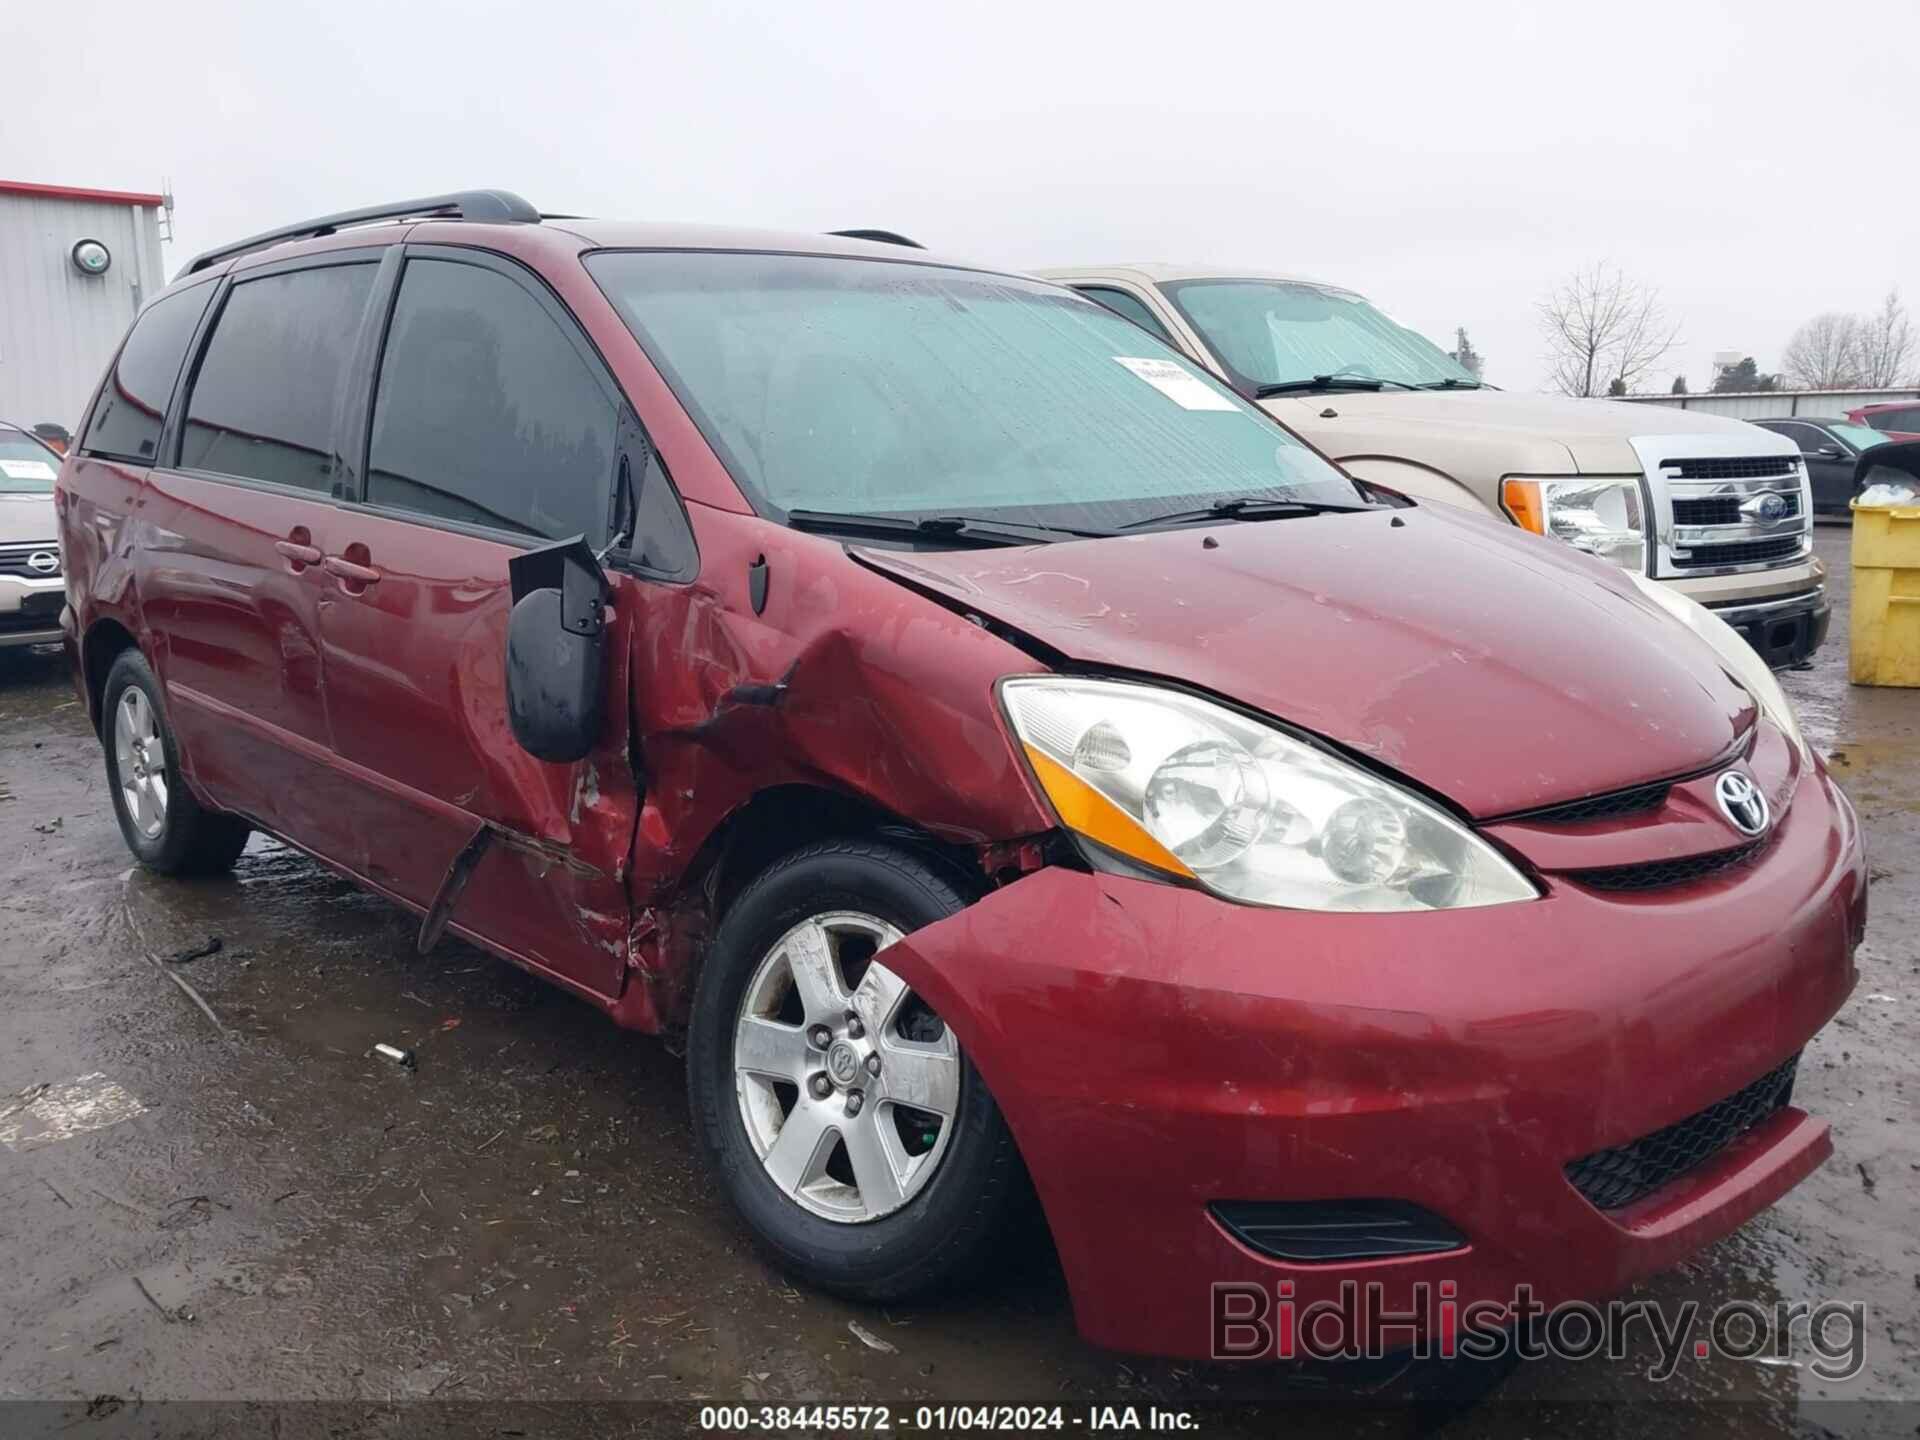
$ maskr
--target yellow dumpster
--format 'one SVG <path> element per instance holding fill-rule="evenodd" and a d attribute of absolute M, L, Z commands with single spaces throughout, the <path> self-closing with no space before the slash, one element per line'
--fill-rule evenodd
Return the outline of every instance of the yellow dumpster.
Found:
<path fill-rule="evenodd" d="M 1920 687 L 1920 504 L 1866 505 L 1853 501 L 1850 678 L 1857 685 Z"/>

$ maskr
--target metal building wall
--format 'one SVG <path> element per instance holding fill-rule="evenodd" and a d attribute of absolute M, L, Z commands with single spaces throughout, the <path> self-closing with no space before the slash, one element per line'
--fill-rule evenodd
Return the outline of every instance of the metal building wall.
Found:
<path fill-rule="evenodd" d="M 1790 391 L 1712 394 L 1623 396 L 1632 403 L 1678 408 L 1746 420 L 1787 417 L 1797 415 L 1844 417 L 1848 410 L 1869 404 L 1920 398 L 1920 388 L 1908 387 L 1891 389 L 1842 391 Z"/>
<path fill-rule="evenodd" d="M 164 288 L 157 207 L 12 192 L 0 188 L 0 419 L 26 425 L 51 420 L 75 429 L 90 393 L 140 305 Z M 70 263 L 70 247 L 82 238 L 98 239 L 110 249 L 113 262 L 104 277 L 84 277 Z"/>

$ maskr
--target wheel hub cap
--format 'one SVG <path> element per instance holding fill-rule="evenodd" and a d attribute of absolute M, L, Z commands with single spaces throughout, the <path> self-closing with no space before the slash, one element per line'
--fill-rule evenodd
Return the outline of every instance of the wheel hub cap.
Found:
<path fill-rule="evenodd" d="M 828 1052 L 827 1069 L 829 1076 L 836 1085 L 842 1088 L 850 1087 L 861 1073 L 862 1067 L 861 1059 L 850 1042 L 842 1040 L 836 1042 Z"/>

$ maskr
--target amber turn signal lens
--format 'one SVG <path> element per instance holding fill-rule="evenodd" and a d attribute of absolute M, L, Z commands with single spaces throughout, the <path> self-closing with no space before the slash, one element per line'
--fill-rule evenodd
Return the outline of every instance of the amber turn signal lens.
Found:
<path fill-rule="evenodd" d="M 1191 879 L 1195 873 L 1114 802 L 1031 744 L 1022 746 L 1036 776 L 1064 825 L 1116 852 L 1155 869 Z"/>
<path fill-rule="evenodd" d="M 1539 481 L 1508 479 L 1502 482 L 1502 497 L 1503 507 L 1516 524 L 1534 533 L 1544 535 L 1547 531 Z"/>

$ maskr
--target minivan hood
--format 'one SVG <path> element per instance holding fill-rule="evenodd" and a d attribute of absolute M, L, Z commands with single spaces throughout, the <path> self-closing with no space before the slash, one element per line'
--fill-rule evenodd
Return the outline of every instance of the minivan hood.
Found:
<path fill-rule="evenodd" d="M 35 494 L 0 494 L 0 544 L 11 544 L 44 542 L 49 549 L 55 549 L 58 530 L 52 496 Z"/>
<path fill-rule="evenodd" d="M 859 562 L 1011 627 L 1076 662 L 1186 682 L 1245 704 L 1358 752 L 1484 818 L 1698 771 L 1722 756 L 1754 721 L 1753 700 L 1722 669 L 1710 647 L 1642 597 L 1621 573 L 1568 548 L 1449 506 L 1218 525 L 1006 550 L 919 552 L 855 549 Z"/>
<path fill-rule="evenodd" d="M 1350 453 L 1341 442 L 1343 428 L 1361 431 L 1367 441 L 1378 445 L 1381 435 L 1404 429 L 1408 437 L 1457 431 L 1480 447 L 1498 446 L 1508 453 L 1498 462 L 1483 466 L 1490 473 L 1555 473 L 1565 467 L 1582 474 L 1634 474 L 1642 468 L 1629 443 L 1636 436 L 1675 434 L 1737 434 L 1750 441 L 1752 455 L 1797 454 L 1794 444 L 1785 437 L 1731 418 L 1669 407 L 1481 389 L 1413 392 L 1393 390 L 1275 397 L 1261 403 L 1267 411 L 1335 456 Z"/>

